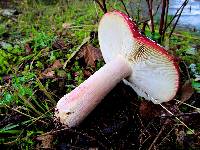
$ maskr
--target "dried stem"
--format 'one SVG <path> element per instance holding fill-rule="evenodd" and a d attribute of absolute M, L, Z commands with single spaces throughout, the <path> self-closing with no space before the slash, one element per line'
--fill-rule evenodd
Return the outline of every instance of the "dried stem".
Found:
<path fill-rule="evenodd" d="M 164 124 L 156 137 L 148 149 L 148 150 L 152 150 L 155 145 L 155 143 L 156 143 L 158 139 L 161 135 L 165 128 L 165 124 Z M 166 123 L 168 120 L 165 121 L 165 122 Z"/>
<path fill-rule="evenodd" d="M 150 28 L 147 22 L 150 20 L 148 19 L 146 20 L 145 20 L 141 22 L 137 21 L 139 23 L 137 24 L 143 23 L 143 26 L 141 31 L 144 35 L 146 27 L 148 26 Z M 155 13 L 153 13 L 153 17 L 156 15 L 160 7 L 161 3 L 162 2 L 160 2 L 157 7 Z M 138 19 L 139 17 L 139 11 L 138 13 Z"/>
<path fill-rule="evenodd" d="M 159 9 L 162 2 L 162 0 L 157 6 L 156 11 L 152 14 L 153 16 L 154 17 L 157 13 Z M 140 22 L 141 23 L 149 21 L 149 17 L 148 19 Z M 138 18 L 139 18 L 139 17 L 138 16 Z"/>
<path fill-rule="evenodd" d="M 178 114 L 171 116 L 173 115 L 160 116 L 160 118 L 172 118 L 176 117 L 187 116 L 200 115 L 200 112 L 193 112 L 189 113 L 182 113 Z"/>
<path fill-rule="evenodd" d="M 153 7 L 152 6 L 153 0 L 146 0 L 148 7 L 149 13 L 151 24 L 151 31 L 153 35 L 155 33 L 154 24 L 153 14 L 152 10 L 153 12 Z"/>
<path fill-rule="evenodd" d="M 120 0 L 120 1 L 122 4 L 128 16 L 130 17 L 130 16 L 127 9 L 125 4 L 123 0 Z"/>
<path fill-rule="evenodd" d="M 170 38 L 173 33 L 174 30 L 178 22 L 185 7 L 189 1 L 190 0 L 185 0 L 181 7 L 182 7 L 179 14 L 177 19 L 175 23 L 172 28 L 171 33 L 170 31 L 169 38 Z"/>
<path fill-rule="evenodd" d="M 168 20 L 168 16 L 169 4 L 169 0 L 166 0 L 166 9 L 165 18 L 165 22 L 164 27 L 162 32 L 161 39 L 164 40 L 166 30 L 165 29 L 167 25 Z"/>
<path fill-rule="evenodd" d="M 166 31 L 169 26 L 170 26 L 173 21 L 177 16 L 179 12 L 184 5 L 184 2 L 181 6 L 180 8 L 179 6 L 179 10 L 178 8 L 175 14 L 168 24 L 165 28 L 164 30 Z"/>
<path fill-rule="evenodd" d="M 102 1 L 104 9 L 104 13 L 107 13 L 106 0 L 104 0 Z"/>
<path fill-rule="evenodd" d="M 162 37 L 163 34 L 163 29 L 165 22 L 165 18 L 166 4 L 166 0 L 162 0 L 162 10 L 160 18 L 160 22 L 159 33 Z"/>
<path fill-rule="evenodd" d="M 40 135 L 40 136 L 53 135 L 57 134 L 64 131 L 67 132 L 72 133 L 83 136 L 94 141 L 98 141 L 96 142 L 101 145 L 104 149 L 108 149 L 106 145 L 105 145 L 100 141 L 94 137 L 91 136 L 86 133 L 81 132 L 74 129 L 70 129 L 67 127 L 59 129 L 58 129 L 48 132 L 45 133 Z"/>
<path fill-rule="evenodd" d="M 101 10 L 105 13 L 107 13 L 106 0 L 102 0 L 102 4 L 99 0 L 95 0 L 96 3 L 100 6 Z"/>
<path fill-rule="evenodd" d="M 148 26 L 147 20 L 145 23 L 144 21 L 141 31 L 142 34 L 146 34 L 145 33 L 146 26 Z"/>

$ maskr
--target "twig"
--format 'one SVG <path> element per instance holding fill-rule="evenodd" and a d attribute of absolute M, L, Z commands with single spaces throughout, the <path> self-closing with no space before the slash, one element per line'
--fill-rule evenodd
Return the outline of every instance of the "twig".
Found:
<path fill-rule="evenodd" d="M 56 107 L 53 107 L 46 112 L 40 116 L 32 120 L 32 124 L 31 122 L 30 124 L 26 126 L 26 128 L 30 126 L 37 121 L 41 121 L 39 119 L 43 118 L 43 116 L 44 118 L 46 114 L 56 109 L 54 108 Z"/>
<path fill-rule="evenodd" d="M 177 19 L 175 23 L 172 28 L 172 29 L 169 35 L 169 39 L 172 35 L 174 30 L 175 29 L 178 22 L 185 7 L 189 1 L 190 0 L 185 0 L 183 4 L 183 5 L 182 9 L 181 9 Z"/>
<path fill-rule="evenodd" d="M 164 33 L 166 31 L 169 26 L 170 26 L 173 21 L 177 16 L 179 12 L 184 5 L 184 2 L 177 10 L 175 14 L 166 27 L 165 26 Z"/>
<path fill-rule="evenodd" d="M 98 125 L 97 128 L 98 128 L 100 132 L 96 131 L 97 130 L 93 130 L 99 135 L 99 133 L 100 133 L 109 144 L 113 144 L 111 142 L 102 131 L 99 127 Z"/>
<path fill-rule="evenodd" d="M 143 23 L 143 26 L 141 31 L 143 35 L 145 32 L 146 27 L 147 25 L 150 30 L 150 28 L 147 22 L 150 20 L 148 19 L 145 20 L 141 22 L 138 22 L 137 20 L 137 24 Z M 160 2 L 157 6 L 155 13 L 153 13 L 153 17 L 156 15 L 159 9 L 162 2 L 161 0 Z M 138 13 L 138 20 L 139 18 L 139 11 Z M 131 8 L 132 8 L 132 7 L 131 6 Z"/>
<path fill-rule="evenodd" d="M 105 14 L 103 6 L 100 2 L 99 0 L 94 0 L 100 7 Z"/>
<path fill-rule="evenodd" d="M 104 13 L 107 13 L 106 0 L 102 0 L 104 11 Z"/>
<path fill-rule="evenodd" d="M 34 120 L 35 119 L 37 119 L 33 117 L 20 111 L 16 109 L 12 108 L 9 106 L 5 104 L 5 106 L 14 111 L 21 114 Z M 46 124 L 46 122 L 38 120 L 38 121 Z"/>
<path fill-rule="evenodd" d="M 151 136 L 150 132 L 148 131 L 148 127 L 152 124 L 152 120 L 155 120 L 153 119 L 150 121 L 149 122 L 146 126 L 146 128 L 144 125 L 141 119 L 137 113 L 138 119 L 139 117 L 140 124 L 142 129 L 140 129 L 140 133 L 138 137 L 140 143 L 139 150 L 143 147 L 142 146 Z M 147 138 L 143 140 L 142 138 L 143 134 L 146 138 L 146 136 L 145 132 L 147 132 L 148 136 Z"/>
<path fill-rule="evenodd" d="M 160 116 L 160 118 L 164 118 L 167 117 L 171 118 L 176 117 L 187 116 L 196 115 L 200 115 L 200 112 L 192 112 L 190 113 L 182 113 L 175 115 L 171 116 L 173 115 Z"/>
<path fill-rule="evenodd" d="M 130 19 L 130 14 L 129 14 L 127 9 L 123 0 L 120 0 L 126 12 Z"/>
<path fill-rule="evenodd" d="M 162 37 L 163 34 L 163 29 L 165 22 L 165 16 L 166 4 L 166 0 L 162 0 L 162 10 L 160 18 L 160 22 L 159 33 Z"/>
<path fill-rule="evenodd" d="M 142 23 L 144 24 L 143 25 L 141 31 L 142 34 L 145 34 L 146 26 L 148 26 L 149 28 L 147 21 Z"/>
<path fill-rule="evenodd" d="M 165 109 L 168 113 L 175 117 L 176 121 L 177 120 L 189 130 L 194 134 L 195 134 L 193 130 L 189 128 L 186 124 L 177 117 L 170 111 L 165 107 L 161 104 L 160 105 L 161 107 Z"/>
<path fill-rule="evenodd" d="M 99 15 L 98 11 L 95 1 L 93 1 L 96 13 L 96 17 L 98 21 L 99 20 L 99 16 L 98 13 Z"/>
<path fill-rule="evenodd" d="M 175 125 L 167 134 L 158 145 L 155 146 L 159 147 L 161 144 L 161 143 L 165 141 L 165 140 L 176 127 Z"/>
<path fill-rule="evenodd" d="M 179 103 L 180 103 L 179 107 L 182 103 L 183 104 L 190 107 L 195 109 L 199 112 L 200 112 L 200 108 L 193 106 L 189 104 L 188 104 L 176 99 L 172 99 L 178 102 Z"/>
<path fill-rule="evenodd" d="M 81 133 L 81 132 L 74 130 L 76 129 L 71 129 L 67 127 L 64 128 L 55 130 L 39 135 L 41 136 L 50 135 L 51 134 L 55 134 L 59 132 L 66 131 L 73 133 L 75 133 L 86 137 L 90 139 L 98 142 L 104 149 L 108 149 L 107 146 L 106 146 L 101 142 L 99 141 L 95 138 L 90 136 L 85 133 Z"/>
<path fill-rule="evenodd" d="M 153 13 L 153 17 L 156 15 L 159 9 L 162 2 L 161 0 L 160 2 L 157 6 L 155 13 Z M 145 20 L 139 23 L 147 22 L 150 20 L 148 19 L 146 20 Z"/>
<path fill-rule="evenodd" d="M 103 3 L 102 5 L 101 2 L 98 0 L 94 0 L 100 7 L 103 12 L 106 13 L 107 13 L 106 2 L 105 1 L 107 0 L 103 0 L 102 4 Z"/>
<path fill-rule="evenodd" d="M 36 77 L 37 85 L 38 85 L 40 90 L 43 91 L 46 96 L 51 100 L 52 104 L 56 105 L 56 103 L 57 103 L 51 95 L 43 85 L 38 77 L 37 79 Z"/>
<path fill-rule="evenodd" d="M 15 143 L 19 140 L 22 140 L 20 137 L 23 133 L 25 130 L 23 128 L 20 134 L 19 134 L 15 140 L 8 142 L 2 143 L 5 145 L 11 145 Z"/>
<path fill-rule="evenodd" d="M 151 150 L 160 136 L 164 130 L 165 128 L 165 122 L 164 124 L 160 130 L 158 134 L 148 149 L 149 150 Z M 168 120 L 164 121 L 167 122 L 167 121 Z"/>
<path fill-rule="evenodd" d="M 173 33 L 173 35 L 184 38 L 187 36 L 177 33 Z M 190 39 L 197 40 L 199 40 L 199 37 L 190 37 Z M 167 33 L 169 33 L 168 31 Z"/>
<path fill-rule="evenodd" d="M 155 33 L 154 26 L 154 22 L 152 10 L 153 9 L 152 6 L 153 0 L 146 0 L 148 7 L 149 13 L 151 24 L 151 31 L 153 35 Z"/>
<path fill-rule="evenodd" d="M 186 124 L 177 117 L 170 111 L 164 106 L 160 103 L 158 103 L 160 102 L 152 97 L 150 97 L 152 101 L 155 101 L 157 103 L 171 115 L 174 116 L 177 121 L 178 121 L 189 130 L 194 134 L 195 134 L 193 130 L 189 128 Z"/>
<path fill-rule="evenodd" d="M 161 35 L 162 42 L 164 39 L 166 30 L 165 29 L 167 25 L 168 19 L 169 3 L 169 0 L 166 0 L 166 7 L 165 20 L 164 27 L 162 33 L 162 37 Z"/>
<path fill-rule="evenodd" d="M 187 75 L 189 80 L 191 80 L 190 74 L 188 70 L 188 67 L 184 61 L 182 61 L 186 69 Z"/>

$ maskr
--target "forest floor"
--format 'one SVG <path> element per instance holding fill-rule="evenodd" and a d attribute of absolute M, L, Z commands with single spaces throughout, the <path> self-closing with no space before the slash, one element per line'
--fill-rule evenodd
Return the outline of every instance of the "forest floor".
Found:
<path fill-rule="evenodd" d="M 54 4 L 48 4 L 23 1 L 12 3 L 12 6 L 1 3 L 0 16 L 0 129 L 0 143 L 3 149 L 103 149 L 200 149 L 200 35 L 192 30 L 180 29 L 175 30 L 173 36 L 162 43 L 177 60 L 180 67 L 180 88 L 175 98 L 169 102 L 162 105 L 174 114 L 172 115 L 161 106 L 145 100 L 137 95 L 130 87 L 121 82 L 111 91 L 97 107 L 78 127 L 69 129 L 58 125 L 54 122 L 53 116 L 56 103 L 61 97 L 72 90 L 86 79 L 102 66 L 104 62 L 99 48 L 97 34 L 98 23 L 103 13 L 98 6 L 92 1 L 81 1 L 75 0 L 71 2 L 58 2 Z M 108 10 L 116 9 L 124 11 L 123 5 L 119 2 L 113 1 L 109 1 Z M 151 38 L 149 29 L 144 33 Z"/>

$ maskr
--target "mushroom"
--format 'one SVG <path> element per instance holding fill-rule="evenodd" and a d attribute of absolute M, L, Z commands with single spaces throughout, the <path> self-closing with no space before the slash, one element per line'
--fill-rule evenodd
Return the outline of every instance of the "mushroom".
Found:
<path fill-rule="evenodd" d="M 116 85 L 116 84 L 122 80 L 134 89 L 138 95 L 157 104 L 171 100 L 175 95 L 178 89 L 179 81 L 179 76 L 178 67 L 172 56 L 168 54 L 166 50 L 155 42 L 142 35 L 134 22 L 126 15 L 119 11 L 114 11 L 105 14 L 101 19 L 98 30 L 98 35 L 100 47 L 106 64 L 71 92 L 67 94 L 58 101 L 56 108 L 55 117 L 63 124 L 69 127 L 77 126 L 101 101 Z"/>

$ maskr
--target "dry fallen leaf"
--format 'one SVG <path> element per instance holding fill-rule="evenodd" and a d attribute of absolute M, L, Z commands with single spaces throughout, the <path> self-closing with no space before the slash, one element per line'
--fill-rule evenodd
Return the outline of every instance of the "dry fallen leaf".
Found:
<path fill-rule="evenodd" d="M 30 54 L 32 50 L 29 44 L 27 42 L 25 45 L 26 54 Z"/>
<path fill-rule="evenodd" d="M 146 119 L 151 119 L 153 118 L 161 115 L 161 110 L 162 110 L 159 105 L 156 105 L 151 102 L 151 101 L 144 100 L 142 101 L 141 102 L 139 109 L 141 117 L 142 117 Z"/>
<path fill-rule="evenodd" d="M 56 40 L 53 44 L 52 47 L 56 49 L 61 49 L 61 50 L 65 48 L 66 48 L 66 44 L 65 43 L 62 39 L 60 39 Z"/>
<path fill-rule="evenodd" d="M 88 70 L 84 70 L 83 73 L 85 78 L 87 78 L 91 76 L 93 74 Z"/>
<path fill-rule="evenodd" d="M 51 68 L 52 70 L 61 68 L 63 66 L 60 61 L 61 60 L 56 60 L 53 64 Z"/>
<path fill-rule="evenodd" d="M 41 141 L 41 145 L 37 147 L 39 148 L 42 149 L 40 148 L 45 149 L 52 149 L 53 147 L 53 139 L 54 139 L 53 135 L 49 134 L 41 136 L 39 136 L 37 138 L 38 141 Z"/>
<path fill-rule="evenodd" d="M 192 95 L 193 95 L 194 91 L 192 87 L 191 80 L 189 80 L 185 81 L 185 82 L 181 89 L 181 96 L 180 101 L 183 102 L 187 101 Z"/>
<path fill-rule="evenodd" d="M 95 67 L 95 61 L 101 59 L 102 57 L 102 55 L 100 49 L 96 48 L 89 44 L 88 45 L 84 45 L 81 49 L 78 54 L 78 58 L 80 58 L 84 57 L 85 62 L 87 65 L 88 66 Z"/>
<path fill-rule="evenodd" d="M 61 60 L 56 60 L 51 67 L 50 67 L 46 69 L 41 73 L 42 77 L 49 77 L 47 78 L 51 77 L 49 78 L 55 77 L 55 71 L 53 70 L 61 68 L 63 66 L 60 61 Z"/>
<path fill-rule="evenodd" d="M 55 73 L 52 69 L 53 68 L 48 68 L 43 71 L 45 72 L 42 72 L 42 75 L 45 77 L 54 77 Z"/>
<path fill-rule="evenodd" d="M 67 29 L 70 28 L 71 24 L 69 23 L 63 23 L 62 26 L 63 29 Z"/>

